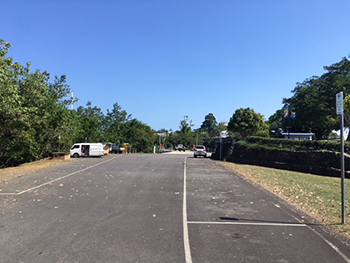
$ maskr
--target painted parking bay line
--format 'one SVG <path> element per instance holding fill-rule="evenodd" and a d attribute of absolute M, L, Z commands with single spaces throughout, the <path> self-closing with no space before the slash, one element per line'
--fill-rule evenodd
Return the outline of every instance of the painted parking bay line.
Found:
<path fill-rule="evenodd" d="M 79 173 L 90 169 L 108 162 L 115 159 L 116 158 L 118 158 L 118 156 L 112 158 L 96 164 L 90 166 L 85 168 L 71 173 L 61 177 L 55 179 L 45 183 L 39 185 L 16 193 L 0 193 L 0 195 L 2 195 L 7 196 L 5 195 L 13 196 L 17 196 L 28 192 L 39 188 L 52 183 L 59 181 L 63 179 Z"/>
<path fill-rule="evenodd" d="M 186 223 L 191 224 L 198 224 L 217 225 L 241 225 L 260 226 L 277 226 L 296 227 L 306 227 L 306 224 L 298 223 L 274 223 L 262 222 L 258 223 L 254 222 L 218 222 L 212 221 L 214 222 L 196 221 L 189 221 Z"/>

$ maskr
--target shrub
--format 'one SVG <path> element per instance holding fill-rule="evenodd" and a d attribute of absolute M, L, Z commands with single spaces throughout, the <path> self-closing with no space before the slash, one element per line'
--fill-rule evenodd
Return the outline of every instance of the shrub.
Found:
<path fill-rule="evenodd" d="M 341 152 L 341 141 L 333 141 L 315 140 L 311 141 L 301 140 L 295 140 L 275 138 L 267 138 L 252 136 L 246 139 L 247 144 L 258 144 L 267 148 L 285 149 L 301 151 L 328 151 Z M 350 155 L 350 142 L 344 142 L 344 151 Z"/>

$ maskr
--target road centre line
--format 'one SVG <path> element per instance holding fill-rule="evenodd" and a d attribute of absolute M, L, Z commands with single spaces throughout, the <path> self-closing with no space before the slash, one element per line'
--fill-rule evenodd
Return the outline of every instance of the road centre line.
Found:
<path fill-rule="evenodd" d="M 308 226 L 306 224 L 294 223 L 268 223 L 260 222 L 262 223 L 246 222 L 219 222 L 211 221 L 213 222 L 197 221 L 189 221 L 186 223 L 191 224 L 198 224 L 217 225 L 240 225 L 259 226 L 276 226 L 295 227 L 304 227 Z"/>
<path fill-rule="evenodd" d="M 90 169 L 108 162 L 113 160 L 116 158 L 118 158 L 118 156 L 112 158 L 96 164 L 85 168 L 74 172 L 69 174 L 55 179 L 45 183 L 39 185 L 25 190 L 17 193 L 0 193 L 0 195 L 10 195 L 15 196 L 23 194 L 36 189 L 42 187 L 46 185 L 51 184 L 58 181 L 71 176 L 78 173 L 85 171 Z"/>

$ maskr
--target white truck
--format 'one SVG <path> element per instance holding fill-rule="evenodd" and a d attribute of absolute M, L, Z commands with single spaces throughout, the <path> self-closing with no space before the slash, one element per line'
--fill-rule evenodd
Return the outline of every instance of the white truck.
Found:
<path fill-rule="evenodd" d="M 84 156 L 102 156 L 104 155 L 104 151 L 102 143 L 77 143 L 73 145 L 70 150 L 70 156 L 76 158 Z"/>

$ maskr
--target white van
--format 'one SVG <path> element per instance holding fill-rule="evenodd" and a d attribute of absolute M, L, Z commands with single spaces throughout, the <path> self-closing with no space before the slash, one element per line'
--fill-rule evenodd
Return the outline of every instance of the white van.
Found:
<path fill-rule="evenodd" d="M 102 143 L 75 143 L 70 150 L 70 156 L 75 158 L 83 156 L 103 156 L 104 154 L 103 147 Z"/>

